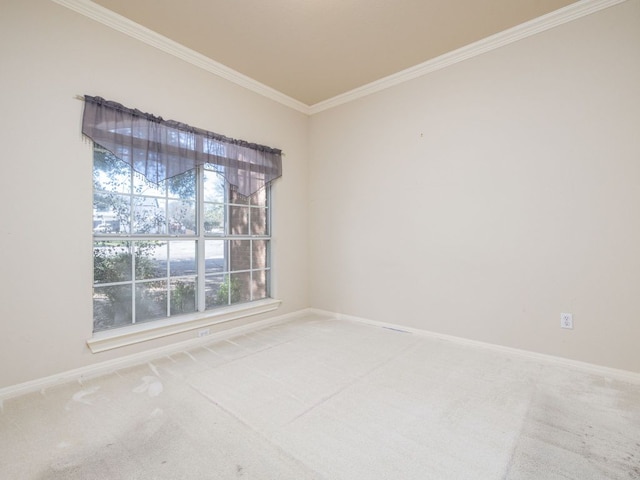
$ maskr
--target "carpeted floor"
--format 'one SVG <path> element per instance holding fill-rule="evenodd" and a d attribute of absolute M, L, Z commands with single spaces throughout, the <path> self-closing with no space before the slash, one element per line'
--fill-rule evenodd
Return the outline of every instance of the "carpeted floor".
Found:
<path fill-rule="evenodd" d="M 542 361 L 363 324 L 311 316 L 184 352 L 88 381 L 76 382 L 5 401 L 0 416 L 0 478 L 15 480 L 42 479 L 86 480 L 99 479 L 231 479 L 284 480 L 325 479 L 329 480 L 568 479 L 583 480 L 640 479 L 640 384 L 625 382 Z"/>

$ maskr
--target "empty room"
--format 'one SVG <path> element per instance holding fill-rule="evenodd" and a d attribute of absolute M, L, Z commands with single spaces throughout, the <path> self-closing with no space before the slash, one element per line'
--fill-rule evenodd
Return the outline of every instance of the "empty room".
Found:
<path fill-rule="evenodd" d="M 640 0 L 273 0 L 0 0 L 0 105 L 2 113 L 0 357 L 0 478 L 15 480 L 169 479 L 346 480 L 640 479 Z"/>

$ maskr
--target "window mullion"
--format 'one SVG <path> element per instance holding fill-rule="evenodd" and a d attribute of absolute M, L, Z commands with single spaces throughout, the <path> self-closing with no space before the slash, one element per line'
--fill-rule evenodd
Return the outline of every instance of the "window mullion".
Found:
<path fill-rule="evenodd" d="M 136 274 L 135 276 L 136 268 L 136 242 L 130 240 L 129 245 L 131 256 L 131 320 L 132 324 L 136 324 Z M 129 173 L 129 219 L 128 234 L 131 235 L 133 231 L 135 213 L 134 210 L 134 171 L 132 168 Z"/>
<path fill-rule="evenodd" d="M 136 242 L 130 240 L 129 245 L 129 249 L 131 257 L 131 318 L 132 324 L 136 324 L 136 306 L 135 302 L 136 298 L 136 278 L 135 274 L 136 270 Z"/>
<path fill-rule="evenodd" d="M 248 208 L 248 223 L 249 245 L 249 286 L 248 284 L 249 292 L 249 301 L 253 301 L 253 293 L 252 289 L 253 281 L 253 240 L 251 239 L 253 236 L 252 220 L 253 206 L 253 202 L 251 201 L 251 197 L 249 197 Z"/>
<path fill-rule="evenodd" d="M 231 218 L 230 205 L 231 199 L 230 190 L 230 186 L 225 179 L 224 188 L 224 233 L 225 239 L 223 247 L 224 249 L 224 264 L 225 273 L 223 278 L 227 285 L 227 299 L 226 304 L 231 305 L 231 292 L 232 288 L 231 265 Z"/>
<path fill-rule="evenodd" d="M 167 253 L 165 265 L 166 277 L 166 293 L 167 291 L 166 300 L 166 305 L 167 317 L 170 317 L 172 315 L 171 308 L 171 294 L 172 296 L 171 287 L 171 273 L 170 269 L 171 259 L 171 241 L 167 240 Z M 167 229 L 168 227 L 168 219 L 167 221 Z"/>
<path fill-rule="evenodd" d="M 197 284 L 196 288 L 197 310 L 200 312 L 204 312 L 206 308 L 206 301 L 205 294 L 206 290 L 205 271 L 206 267 L 205 262 L 204 210 L 204 166 L 200 166 L 196 168 L 196 178 L 197 182 L 196 195 L 197 238 L 196 244 L 197 272 Z"/>
<path fill-rule="evenodd" d="M 266 297 L 271 297 L 271 273 L 272 259 L 271 255 L 272 251 L 271 248 L 272 244 L 271 241 L 273 232 L 272 229 L 272 217 L 271 213 L 272 199 L 272 194 L 271 187 L 267 185 L 265 206 L 266 226 L 266 234 L 267 240 L 266 244 L 265 273 L 265 293 Z"/>
<path fill-rule="evenodd" d="M 253 239 L 249 240 L 249 266 L 250 270 L 249 293 L 249 300 L 253 302 L 253 278 L 254 274 L 253 267 L 253 250 L 254 246 L 253 243 Z"/>
<path fill-rule="evenodd" d="M 165 266 L 166 278 L 166 307 L 167 317 L 172 316 L 171 307 L 171 298 L 172 294 L 171 289 L 171 274 L 170 267 L 172 251 L 171 250 L 171 244 L 170 240 L 167 240 L 167 250 Z M 168 181 L 164 181 L 164 227 L 165 235 L 170 236 L 169 221 L 169 185 Z"/>

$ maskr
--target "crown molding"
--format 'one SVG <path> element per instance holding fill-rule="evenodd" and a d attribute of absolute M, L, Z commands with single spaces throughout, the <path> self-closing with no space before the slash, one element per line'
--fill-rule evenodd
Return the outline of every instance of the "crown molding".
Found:
<path fill-rule="evenodd" d="M 312 115 L 358 99 L 425 75 L 547 30 L 624 2 L 629 0 L 580 0 L 565 7 L 440 56 L 404 70 L 310 106 L 299 101 L 163 36 L 89 0 L 51 0 L 54 2 L 176 57 L 247 89 L 307 115 Z"/>
<path fill-rule="evenodd" d="M 247 76 L 228 67 L 147 28 L 97 4 L 89 0 L 51 0 L 54 2 L 70 9 L 102 24 L 185 61 L 193 65 L 247 89 L 307 115 L 309 114 L 309 106 Z"/>
<path fill-rule="evenodd" d="M 563 8 L 537 18 L 442 55 L 417 65 L 310 106 L 308 114 L 312 115 L 358 99 L 425 75 L 509 44 L 610 7 L 628 1 L 626 0 L 581 0 Z"/>

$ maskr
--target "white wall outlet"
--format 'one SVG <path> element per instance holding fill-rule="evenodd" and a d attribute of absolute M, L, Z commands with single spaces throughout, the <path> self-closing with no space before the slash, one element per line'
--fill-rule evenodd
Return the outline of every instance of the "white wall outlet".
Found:
<path fill-rule="evenodd" d="M 210 330 L 207 328 L 208 329 L 203 329 L 198 331 L 198 337 L 202 337 L 207 336 L 210 334 Z"/>
<path fill-rule="evenodd" d="M 560 322 L 561 328 L 569 329 L 573 329 L 573 321 L 572 314 L 570 313 L 561 313 L 561 324 Z"/>

